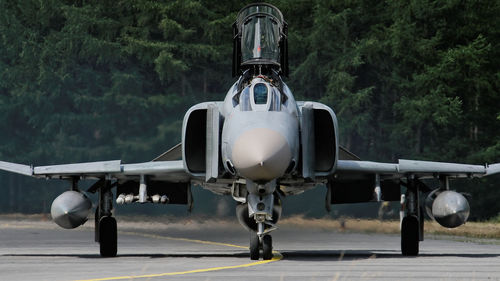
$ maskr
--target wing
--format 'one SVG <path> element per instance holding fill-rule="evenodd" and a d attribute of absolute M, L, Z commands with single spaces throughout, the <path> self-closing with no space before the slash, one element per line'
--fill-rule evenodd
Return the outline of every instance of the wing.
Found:
<path fill-rule="evenodd" d="M 436 177 L 436 175 L 442 175 L 450 177 L 480 177 L 500 173 L 500 164 L 484 165 L 475 165 L 428 161 L 408 160 L 400 159 L 397 164 L 384 163 L 365 161 L 338 160 L 337 171 L 341 173 L 378 174 L 398 178 L 411 174 L 418 176 L 420 178 Z"/>
<path fill-rule="evenodd" d="M 189 186 L 190 186 L 191 177 L 186 171 L 182 160 L 178 161 L 160 161 L 129 164 L 122 164 L 120 160 L 109 161 L 43 166 L 36 167 L 0 161 L 0 170 L 3 170 L 28 176 L 51 179 L 63 179 L 70 180 L 73 184 L 72 189 L 78 189 L 76 183 L 81 179 L 94 179 L 98 180 L 86 191 L 93 193 L 104 187 L 113 180 L 113 186 L 117 187 L 116 195 L 123 194 L 136 194 L 140 192 L 139 186 L 143 181 L 147 176 L 147 192 L 144 188 L 144 196 L 139 196 L 139 202 L 145 202 L 150 198 L 148 194 L 155 194 L 166 195 L 169 199 L 169 204 L 180 204 L 192 206 L 192 198 Z"/>
<path fill-rule="evenodd" d="M 334 174 L 329 180 L 330 186 L 333 188 L 335 196 L 331 199 L 331 203 L 350 203 L 374 201 L 374 190 L 378 185 L 381 189 L 382 199 L 386 201 L 400 201 L 400 186 L 405 184 L 402 180 L 411 175 L 420 180 L 434 178 L 447 181 L 448 178 L 465 178 L 482 177 L 500 173 L 500 164 L 484 165 L 475 165 L 427 161 L 407 160 L 399 160 L 398 163 L 383 163 L 367 161 L 343 160 L 338 160 L 337 167 Z M 430 190 L 425 184 L 419 181 L 423 191 Z"/>
<path fill-rule="evenodd" d="M 160 161 L 129 164 L 122 164 L 120 160 L 114 160 L 112 161 L 90 162 L 84 163 L 68 164 L 45 166 L 36 166 L 36 167 L 7 162 L 0 161 L 0 170 L 3 170 L 28 176 L 49 178 L 68 179 L 76 177 L 92 179 L 99 179 L 107 176 L 119 180 L 136 179 L 142 175 L 146 175 L 155 180 L 174 182 L 185 182 L 190 180 L 190 176 L 185 170 L 183 161 Z"/>

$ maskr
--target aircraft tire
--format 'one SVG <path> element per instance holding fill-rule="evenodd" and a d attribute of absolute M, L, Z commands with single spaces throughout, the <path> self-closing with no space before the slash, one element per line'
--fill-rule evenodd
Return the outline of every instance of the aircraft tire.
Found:
<path fill-rule="evenodd" d="M 419 241 L 424 241 L 424 208 L 422 207 L 420 208 L 419 225 Z"/>
<path fill-rule="evenodd" d="M 115 257 L 117 254 L 117 226 L 116 219 L 112 217 L 102 217 L 99 222 L 99 233 L 100 253 L 101 257 Z"/>
<path fill-rule="evenodd" d="M 269 235 L 265 235 L 262 240 L 263 258 L 263 260 L 268 260 L 272 259 L 273 255 L 272 250 L 272 237 Z"/>
<path fill-rule="evenodd" d="M 417 256 L 419 252 L 419 232 L 420 224 L 418 218 L 415 216 L 408 216 L 403 219 L 402 223 L 401 234 L 401 251 L 404 256 Z"/>
<path fill-rule="evenodd" d="M 260 252 L 259 254 L 260 247 L 260 243 L 258 235 L 252 231 L 250 231 L 250 259 L 253 260 L 259 260 L 259 258 Z"/>
<path fill-rule="evenodd" d="M 97 207 L 95 211 L 94 221 L 95 225 L 95 242 L 99 242 L 99 212 L 99 208 Z"/>

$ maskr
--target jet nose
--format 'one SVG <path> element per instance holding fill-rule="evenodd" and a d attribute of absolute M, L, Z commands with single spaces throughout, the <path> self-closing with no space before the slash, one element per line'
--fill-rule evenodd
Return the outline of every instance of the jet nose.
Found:
<path fill-rule="evenodd" d="M 245 132 L 236 139 L 232 151 L 232 159 L 234 166 L 240 175 L 248 179 L 255 181 L 263 180 L 270 181 L 283 175 L 290 163 L 292 155 L 291 150 L 287 141 L 284 136 L 275 131 L 265 128 L 256 128 Z"/>

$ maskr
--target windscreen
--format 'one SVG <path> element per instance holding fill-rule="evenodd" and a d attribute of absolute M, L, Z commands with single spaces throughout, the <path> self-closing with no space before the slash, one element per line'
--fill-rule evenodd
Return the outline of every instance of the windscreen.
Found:
<path fill-rule="evenodd" d="M 268 100 L 268 89 L 266 85 L 262 83 L 259 83 L 254 86 L 254 103 L 257 104 L 266 104 Z"/>

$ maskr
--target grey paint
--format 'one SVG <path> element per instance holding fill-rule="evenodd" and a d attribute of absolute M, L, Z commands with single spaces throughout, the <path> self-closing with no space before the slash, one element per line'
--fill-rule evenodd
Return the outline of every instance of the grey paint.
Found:
<path fill-rule="evenodd" d="M 300 126 L 300 134 L 302 149 L 302 176 L 306 179 L 314 181 L 315 177 L 315 150 L 314 146 L 315 142 L 314 133 L 314 109 L 311 104 L 307 106 L 303 106 L 301 111 Z"/>
<path fill-rule="evenodd" d="M 24 175 L 31 176 L 33 173 L 33 169 L 31 166 L 13 163 L 8 162 L 0 161 L 0 169 L 3 170 L 7 171 Z"/>
<path fill-rule="evenodd" d="M 335 156 L 334 163 L 329 171 L 315 171 L 315 176 L 319 178 L 318 180 L 321 181 L 321 177 L 329 177 L 333 173 L 334 173 L 337 168 L 339 152 L 339 144 L 338 123 L 336 115 L 334 111 L 329 107 L 323 104 L 316 102 L 312 102 L 308 101 L 306 102 L 297 102 L 297 105 L 300 111 L 305 107 L 311 107 L 317 110 L 323 110 L 329 113 L 333 123 L 335 143 L 332 143 L 333 148 Z"/>
<path fill-rule="evenodd" d="M 494 168 L 487 171 L 487 166 L 439 162 L 426 161 L 406 160 L 401 159 L 397 164 L 384 163 L 367 161 L 341 160 L 338 161 L 337 172 L 362 173 L 374 174 L 376 173 L 390 175 L 394 175 L 401 178 L 408 174 L 417 174 L 422 176 L 433 177 L 437 174 L 447 175 L 455 177 L 461 177 L 474 176 L 478 177 L 495 174 L 500 172 L 496 165 L 489 165 Z"/>
<path fill-rule="evenodd" d="M 113 161 L 91 162 L 86 163 L 68 164 L 60 165 L 44 166 L 34 167 L 34 175 L 62 175 L 71 174 L 69 175 L 78 174 L 100 174 L 119 173 L 121 170 L 121 160 L 115 160 Z"/>
<path fill-rule="evenodd" d="M 246 131 L 237 138 L 232 147 L 231 159 L 234 166 L 239 175 L 247 179 L 254 181 L 270 181 L 283 176 L 292 159 L 291 148 L 287 139 L 275 131 L 267 128 L 255 128 Z"/>
<path fill-rule="evenodd" d="M 166 161 L 181 160 L 182 158 L 182 143 L 178 143 L 178 144 L 171 148 L 154 159 L 151 161 Z"/>
<path fill-rule="evenodd" d="M 207 109 L 206 137 L 206 171 L 205 180 L 208 182 L 215 182 L 219 174 L 219 147 L 220 139 L 219 141 L 220 131 L 220 115 L 218 107 L 214 104 L 210 104 Z"/>
<path fill-rule="evenodd" d="M 184 171 L 184 166 L 183 162 L 179 160 L 180 161 L 163 161 L 151 162 L 132 164 L 125 164 L 121 166 L 121 173 L 125 175 L 142 175 L 140 174 L 147 175 L 151 174 L 153 175 L 157 174 L 180 173 Z"/>
<path fill-rule="evenodd" d="M 454 228 L 459 226 L 465 223 L 469 217 L 470 209 L 468 202 L 465 197 L 461 194 L 454 191 L 443 191 L 437 196 L 432 205 L 432 214 L 435 220 L 441 225 L 448 228 Z"/>
<path fill-rule="evenodd" d="M 397 164 L 380 163 L 376 162 L 366 161 L 341 160 L 340 160 L 338 160 L 337 169 L 338 172 L 345 172 L 368 173 L 375 173 L 392 174 L 399 173 Z"/>
<path fill-rule="evenodd" d="M 487 175 L 491 175 L 495 174 L 500 173 L 500 164 L 491 164 L 493 165 L 489 165 L 486 170 L 487 174 Z"/>
<path fill-rule="evenodd" d="M 454 163 L 434 162 L 428 161 L 406 160 L 401 159 L 399 162 L 399 171 L 403 173 L 435 173 L 437 172 L 443 174 L 468 174 L 470 173 L 479 175 L 487 173 L 486 172 L 485 166 L 480 165 L 458 164 Z"/>
<path fill-rule="evenodd" d="M 77 227 L 81 225 L 86 222 L 87 218 L 90 213 L 92 206 L 92 204 L 88 197 L 84 194 L 76 191 L 66 191 L 57 197 L 53 202 L 51 206 L 51 214 L 52 218 L 57 224 L 63 228 L 68 229 L 72 229 Z"/>

